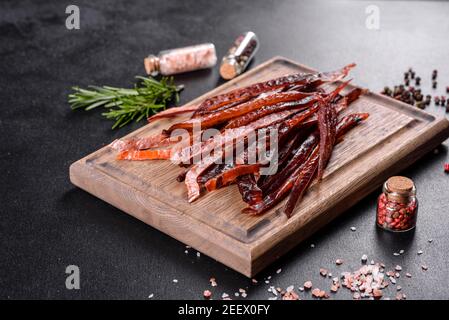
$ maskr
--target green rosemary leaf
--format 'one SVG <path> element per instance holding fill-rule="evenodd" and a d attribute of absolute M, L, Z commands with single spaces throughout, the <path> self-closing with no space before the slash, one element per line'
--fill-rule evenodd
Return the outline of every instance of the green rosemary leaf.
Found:
<path fill-rule="evenodd" d="M 108 86 L 89 86 L 89 89 L 84 89 L 77 87 L 72 88 L 74 92 L 68 95 L 68 102 L 73 110 L 81 108 L 88 111 L 98 107 L 106 108 L 107 112 L 101 113 L 104 117 L 115 121 L 112 127 L 113 129 L 122 127 L 134 120 L 137 122 L 148 117 L 152 114 L 165 109 L 168 103 L 172 101 L 179 102 L 179 93 L 183 88 L 183 86 L 176 86 L 172 77 L 168 78 L 164 77 L 159 81 L 153 78 L 137 76 L 138 82 L 132 89 L 126 88 L 119 88 Z"/>

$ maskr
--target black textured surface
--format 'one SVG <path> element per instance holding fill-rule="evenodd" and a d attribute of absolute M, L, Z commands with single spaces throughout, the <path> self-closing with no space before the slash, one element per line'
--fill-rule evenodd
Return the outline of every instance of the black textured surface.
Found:
<path fill-rule="evenodd" d="M 211 276 L 217 277 L 218 285 L 213 291 L 216 298 L 225 292 L 231 295 L 240 288 L 248 287 L 249 298 L 265 299 L 270 295 L 263 280 L 254 285 L 246 278 L 205 256 L 198 258 L 193 250 L 186 255 L 184 245 L 71 185 L 67 176 L 70 163 L 142 125 L 136 124 L 118 131 L 110 131 L 111 123 L 101 117 L 99 110 L 90 113 L 70 111 L 66 98 L 72 85 L 106 84 L 120 86 L 130 86 L 135 75 L 143 74 L 142 58 L 146 55 L 164 49 L 209 41 L 215 43 L 221 57 L 236 35 L 250 29 L 259 35 L 261 46 L 252 67 L 275 55 L 282 55 L 321 70 L 333 69 L 354 60 L 359 65 L 352 74 L 356 83 L 378 91 L 386 84 L 392 85 L 401 81 L 403 71 L 412 65 L 423 79 L 423 88 L 430 90 L 430 72 L 435 68 L 439 70 L 439 89 L 433 92 L 443 93 L 443 87 L 449 84 L 448 50 L 449 2 L 376 2 L 380 9 L 380 30 L 372 31 L 365 27 L 365 7 L 372 2 L 260 1 L 256 3 L 232 1 L 75 1 L 81 11 L 81 29 L 70 31 L 65 28 L 65 1 L 2 1 L 0 5 L 0 135 L 1 200 L 0 233 L 0 298 L 129 298 L 146 299 L 152 292 L 155 299 L 200 298 Z M 258 279 L 272 275 L 270 286 L 300 285 L 310 278 L 319 288 L 328 289 L 331 280 L 323 280 L 318 273 L 319 267 L 326 267 L 336 274 L 359 267 L 362 254 L 391 266 L 398 264 L 413 275 L 413 279 L 398 279 L 403 291 L 412 299 L 447 299 L 449 247 L 448 195 L 449 177 L 443 173 L 443 163 L 448 159 L 446 143 L 437 154 L 428 155 L 404 173 L 416 181 L 420 203 L 419 222 L 415 232 L 397 235 L 382 232 L 374 227 L 376 194 L 371 195 L 262 273 Z M 181 102 L 188 101 L 222 83 L 216 69 L 177 76 L 175 81 L 186 85 Z M 81 289 L 69 291 L 65 287 L 65 267 L 70 264 L 79 265 L 81 272 Z M 341 291 L 334 298 L 352 298 L 348 292 Z M 431 112 L 443 115 L 443 108 L 430 106 Z M 338 267 L 333 264 L 336 258 L 343 258 L 346 263 Z M 401 248 L 406 251 L 400 258 L 392 255 Z M 394 296 L 395 288 L 390 287 L 387 296 Z M 422 263 L 429 266 L 427 273 L 421 270 Z M 420 257 L 415 253 L 421 249 L 425 252 Z M 350 232 L 351 226 L 357 226 L 357 232 Z"/>

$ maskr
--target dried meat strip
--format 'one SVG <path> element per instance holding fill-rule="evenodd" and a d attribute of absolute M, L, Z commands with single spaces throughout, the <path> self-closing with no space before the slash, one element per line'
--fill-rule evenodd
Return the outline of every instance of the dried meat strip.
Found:
<path fill-rule="evenodd" d="M 289 198 L 284 208 L 284 213 L 290 218 L 296 205 L 303 197 L 305 192 L 312 181 L 319 168 L 319 154 L 312 154 L 304 165 L 300 174 L 295 182 Z M 339 124 L 337 129 L 339 137 L 343 137 L 345 133 L 355 126 L 361 121 L 365 119 L 369 116 L 367 113 L 362 113 L 360 114 L 352 114 L 344 118 Z"/>
<path fill-rule="evenodd" d="M 318 110 L 317 105 L 315 108 L 311 108 L 302 112 L 295 110 L 287 110 L 266 116 L 251 123 L 249 125 L 237 128 L 229 129 L 203 142 L 196 143 L 173 154 L 172 160 L 179 163 L 190 163 L 191 159 L 195 157 L 201 157 L 209 154 L 214 150 L 228 144 L 247 136 L 262 128 L 268 128 L 273 125 L 280 126 L 279 122 L 289 118 L 288 117 L 296 114 L 295 118 L 299 121 L 304 120 L 309 117 Z"/>
<path fill-rule="evenodd" d="M 278 204 L 293 187 L 296 181 L 304 168 L 307 168 L 307 176 L 305 173 L 303 177 L 309 177 L 311 168 L 313 168 L 312 164 L 316 161 L 315 159 L 319 153 L 319 145 L 316 143 L 308 159 L 313 159 L 302 163 L 296 162 L 297 165 L 293 171 L 281 185 L 270 193 L 264 196 L 263 201 L 250 206 L 242 210 L 242 212 L 252 215 L 259 215 Z M 368 113 L 361 113 L 357 114 L 352 114 L 345 117 L 340 121 L 337 127 L 337 136 L 341 137 L 360 122 L 368 117 Z M 303 180 L 299 181 L 304 184 Z"/>
<path fill-rule="evenodd" d="M 273 105 L 268 105 L 239 117 L 230 120 L 224 128 L 225 129 L 240 127 L 246 125 L 263 117 L 267 115 L 285 110 L 301 110 L 305 109 L 314 103 L 318 99 L 314 96 L 309 96 L 300 100 L 287 102 L 283 102 Z"/>
<path fill-rule="evenodd" d="M 317 114 L 319 132 L 320 136 L 320 151 L 318 169 L 318 179 L 321 180 L 322 176 L 332 153 L 336 138 L 337 113 L 335 109 L 334 105 L 329 103 L 330 104 L 322 104 Z"/>
<path fill-rule="evenodd" d="M 238 177 L 244 175 L 249 174 L 253 174 L 258 173 L 260 166 L 259 164 L 244 164 L 238 165 L 238 164 L 227 170 L 223 170 L 223 171 L 207 181 L 205 184 L 207 191 L 212 191 L 231 184 L 235 183 Z"/>
<path fill-rule="evenodd" d="M 272 91 L 278 88 L 282 88 L 288 86 L 303 86 L 314 82 L 318 85 L 327 82 L 333 82 L 343 79 L 356 64 L 352 63 L 336 71 L 320 73 L 300 73 L 281 77 L 258 83 L 209 98 L 199 105 L 195 115 L 201 115 L 208 111 L 214 110 L 231 103 L 247 100 L 257 96 L 265 92 Z"/>
<path fill-rule="evenodd" d="M 203 117 L 192 119 L 174 124 L 163 132 L 169 133 L 177 129 L 191 130 L 196 126 L 202 129 L 207 129 L 225 122 L 233 118 L 241 116 L 254 110 L 256 110 L 268 105 L 273 105 L 279 103 L 299 100 L 314 94 L 309 93 L 295 92 L 282 92 L 280 93 L 276 93 L 252 100 L 224 110 L 220 112 L 208 114 Z"/>
<path fill-rule="evenodd" d="M 318 143 L 319 139 L 319 131 L 314 131 L 306 138 L 302 144 L 296 151 L 290 159 L 288 163 L 283 167 L 281 171 L 274 175 L 268 177 L 260 187 L 267 194 L 278 188 L 294 171 L 300 164 L 302 164 L 314 148 Z"/>
<path fill-rule="evenodd" d="M 186 106 L 174 107 L 170 108 L 157 113 L 148 118 L 147 121 L 150 123 L 156 120 L 166 118 L 171 118 L 176 116 L 180 114 L 186 113 L 193 112 L 198 109 L 198 105 L 184 105 Z"/>
<path fill-rule="evenodd" d="M 293 186 L 290 196 L 284 208 L 284 212 L 289 219 L 297 203 L 303 196 L 306 190 L 311 183 L 317 171 L 319 162 L 319 146 L 316 146 L 314 150 L 310 156 L 304 164 L 300 173 L 296 179 Z"/>
<path fill-rule="evenodd" d="M 238 189 L 241 195 L 244 202 L 250 205 L 253 205 L 262 201 L 263 196 L 262 191 L 258 186 L 254 175 L 250 174 L 245 175 L 237 177 L 237 183 Z"/>

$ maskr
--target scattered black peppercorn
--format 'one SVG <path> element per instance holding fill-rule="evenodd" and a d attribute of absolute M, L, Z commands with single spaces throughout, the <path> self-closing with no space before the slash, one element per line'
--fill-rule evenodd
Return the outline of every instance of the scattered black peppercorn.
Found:
<path fill-rule="evenodd" d="M 391 88 L 386 86 L 381 93 L 382 94 L 392 97 L 395 99 L 419 108 L 422 109 L 431 104 L 432 100 L 432 96 L 428 94 L 424 95 L 419 87 L 420 87 L 422 78 L 416 75 L 416 72 L 410 67 L 407 72 L 404 72 L 404 83 L 399 85 L 394 86 Z M 440 97 L 434 96 L 435 105 L 447 106 L 446 107 L 447 110 L 449 107 L 449 98 L 444 97 Z M 432 75 L 432 88 L 435 89 L 437 88 L 437 82 L 436 80 L 438 72 L 437 70 L 433 70 Z M 410 79 L 414 79 L 414 85 L 416 86 L 411 85 Z M 446 90 L 449 94 L 449 86 L 447 86 Z"/>
<path fill-rule="evenodd" d="M 432 75 L 432 80 L 436 80 L 438 72 L 437 70 L 433 70 Z"/>
<path fill-rule="evenodd" d="M 437 88 L 437 81 L 434 80 L 432 83 L 432 88 L 435 89 Z"/>

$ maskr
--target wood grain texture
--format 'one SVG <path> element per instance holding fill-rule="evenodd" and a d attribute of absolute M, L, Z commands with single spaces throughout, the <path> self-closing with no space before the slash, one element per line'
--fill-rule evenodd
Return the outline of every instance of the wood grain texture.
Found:
<path fill-rule="evenodd" d="M 278 210 L 283 203 L 261 217 L 252 217 L 239 213 L 244 206 L 235 185 L 205 195 L 189 205 L 184 184 L 176 182 L 176 176 L 183 170 L 167 161 L 132 162 L 115 160 L 116 153 L 107 146 L 73 164 L 70 169 L 70 178 L 74 184 L 108 202 L 133 216 L 208 255 L 249 277 L 255 274 L 379 186 L 388 177 L 403 169 L 449 137 L 449 122 L 444 118 L 438 119 L 423 111 L 378 94 L 368 93 L 352 104 L 346 112 L 369 112 L 370 116 L 366 122 L 352 130 L 336 148 L 321 183 L 312 185 L 301 203 L 297 207 L 292 218 L 287 220 Z M 282 75 L 313 70 L 281 57 L 272 59 L 241 76 L 194 100 L 191 104 L 198 103 L 206 97 Z M 147 125 L 132 133 L 128 137 L 144 137 L 158 132 L 172 124 L 169 119 Z"/>

